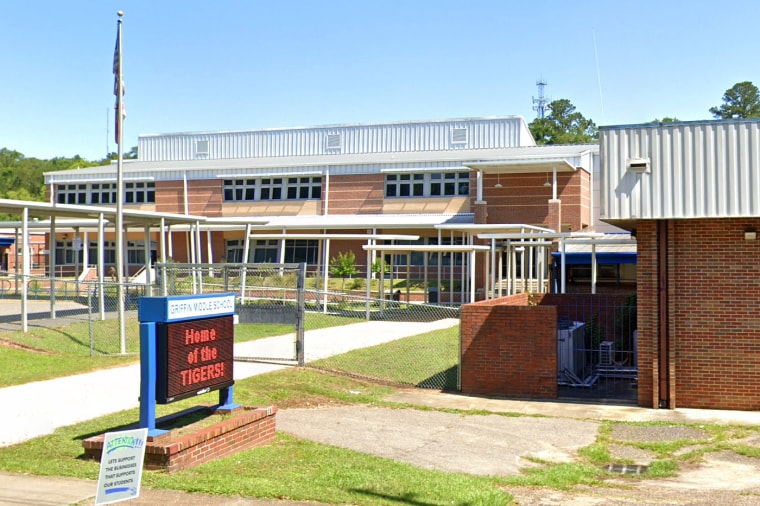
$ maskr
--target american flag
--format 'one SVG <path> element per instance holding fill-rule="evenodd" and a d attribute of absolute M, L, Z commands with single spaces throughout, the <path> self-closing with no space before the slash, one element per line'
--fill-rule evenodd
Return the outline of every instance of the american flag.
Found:
<path fill-rule="evenodd" d="M 115 105 L 115 140 L 118 145 L 119 141 L 119 109 L 121 109 L 122 119 L 126 116 L 126 109 L 123 103 L 123 96 L 125 92 L 124 83 L 121 74 L 121 50 L 120 45 L 122 24 L 120 19 L 117 26 L 117 34 L 113 62 L 114 84 L 114 95 L 116 96 Z M 119 83 L 121 79 L 121 98 L 119 95 Z"/>

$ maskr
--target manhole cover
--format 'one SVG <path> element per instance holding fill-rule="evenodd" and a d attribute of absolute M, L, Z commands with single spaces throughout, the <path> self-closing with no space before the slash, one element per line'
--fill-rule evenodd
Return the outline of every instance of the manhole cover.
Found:
<path fill-rule="evenodd" d="M 634 474 L 638 475 L 642 474 L 647 471 L 648 467 L 649 466 L 643 465 L 615 464 L 611 464 L 604 467 L 606 471 L 618 474 Z"/>

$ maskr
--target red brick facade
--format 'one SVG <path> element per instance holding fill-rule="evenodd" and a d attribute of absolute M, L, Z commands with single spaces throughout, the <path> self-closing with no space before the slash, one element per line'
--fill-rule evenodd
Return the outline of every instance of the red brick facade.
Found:
<path fill-rule="evenodd" d="M 520 294 L 463 305 L 461 311 L 461 391 L 466 394 L 519 398 L 552 399 L 557 398 L 558 338 L 558 319 L 590 321 L 594 318 L 601 322 L 608 322 L 605 337 L 614 341 L 615 309 L 625 300 L 626 294 L 609 295 L 572 294 Z"/>
<path fill-rule="evenodd" d="M 153 438 L 149 437 L 146 446 L 144 464 L 145 469 L 160 469 L 173 472 L 191 468 L 216 459 L 226 457 L 245 450 L 268 443 L 275 437 L 276 407 L 256 408 L 242 407 L 230 412 L 227 417 L 208 427 L 195 430 L 189 429 L 179 434 L 172 432 Z M 85 458 L 100 461 L 105 435 L 99 435 L 83 440 Z M 212 413 L 208 416 L 221 416 Z"/>
<path fill-rule="evenodd" d="M 758 310 L 760 298 L 760 240 L 745 240 L 744 233 L 746 229 L 760 230 L 759 218 L 738 219 L 708 219 L 674 220 L 665 223 L 665 233 L 659 232 L 656 221 L 640 221 L 637 226 L 638 260 L 639 405 L 656 407 L 666 398 L 669 407 L 760 410 L 760 317 Z M 666 263 L 662 267 L 658 247 L 663 242 L 665 246 Z M 667 363 L 660 356 L 664 338 L 667 349 Z M 669 378 L 659 374 L 659 367 L 668 367 Z M 665 308 L 660 304 L 661 290 L 666 292 Z"/>
<path fill-rule="evenodd" d="M 471 395 L 489 395 L 520 398 L 557 398 L 557 353 L 556 306 L 529 306 L 529 297 L 526 293 L 462 306 L 461 320 L 461 392 Z"/>

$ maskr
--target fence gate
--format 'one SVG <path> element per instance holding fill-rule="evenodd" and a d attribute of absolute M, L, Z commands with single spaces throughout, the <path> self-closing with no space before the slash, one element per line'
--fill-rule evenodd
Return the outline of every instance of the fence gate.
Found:
<path fill-rule="evenodd" d="M 636 294 L 631 294 L 626 297 L 596 296 L 592 299 L 575 299 L 568 297 L 571 301 L 560 308 L 560 318 L 558 322 L 557 358 L 558 370 L 558 392 L 560 397 L 623 402 L 636 402 L 638 394 L 638 380 L 636 316 Z"/>
<path fill-rule="evenodd" d="M 168 295 L 180 295 L 236 292 L 235 361 L 284 363 L 304 365 L 304 294 L 305 264 L 172 264 L 156 264 L 160 293 Z"/>

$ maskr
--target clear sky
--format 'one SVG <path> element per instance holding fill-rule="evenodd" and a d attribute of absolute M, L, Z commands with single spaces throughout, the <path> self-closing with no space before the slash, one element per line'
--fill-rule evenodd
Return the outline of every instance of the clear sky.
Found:
<path fill-rule="evenodd" d="M 568 98 L 583 115 L 601 125 L 644 123 L 667 115 L 684 121 L 710 119 L 709 107 L 721 105 L 723 93 L 739 81 L 751 81 L 760 87 L 760 45 L 757 25 L 760 3 L 756 0 L 713 1 L 523 0 L 183 0 L 44 0 L 10 1 L 3 1 L 0 21 L 0 145 L 33 158 L 81 156 L 94 161 L 117 149 L 113 139 L 114 107 L 112 64 L 119 10 L 123 10 L 124 77 L 126 88 L 125 150 L 137 145 L 138 134 L 268 128 L 511 115 L 535 119 L 532 99 L 538 96 L 537 80 L 545 79 L 547 99 Z"/>

